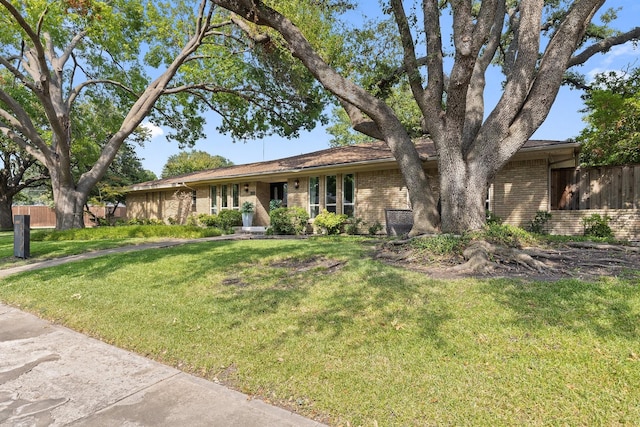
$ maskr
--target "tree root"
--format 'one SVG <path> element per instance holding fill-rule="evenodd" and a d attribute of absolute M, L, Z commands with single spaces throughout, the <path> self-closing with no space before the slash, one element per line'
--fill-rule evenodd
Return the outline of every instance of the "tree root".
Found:
<path fill-rule="evenodd" d="M 476 241 L 469 246 L 463 253 L 466 262 L 457 266 L 453 267 L 453 271 L 471 273 L 488 273 L 493 271 L 499 267 L 505 267 L 510 264 L 515 264 L 534 272 L 541 273 L 548 271 L 556 271 L 554 267 L 536 259 L 530 254 L 522 250 L 494 245 L 485 241 Z"/>

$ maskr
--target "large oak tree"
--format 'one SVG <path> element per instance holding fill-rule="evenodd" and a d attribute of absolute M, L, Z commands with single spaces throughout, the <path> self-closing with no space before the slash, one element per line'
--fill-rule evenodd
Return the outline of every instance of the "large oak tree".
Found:
<path fill-rule="evenodd" d="M 291 51 L 340 102 L 348 114 L 355 130 L 387 142 L 398 163 L 408 189 L 414 216 L 413 234 L 436 231 L 461 232 L 480 228 L 485 222 L 484 202 L 488 185 L 498 172 L 526 142 L 546 118 L 569 69 L 612 47 L 640 37 L 640 27 L 619 33 L 590 23 L 606 0 L 576 0 L 572 1 L 544 0 L 423 0 L 408 12 L 402 0 L 385 1 L 384 12 L 392 15 L 403 55 L 397 66 L 398 74 L 405 75 L 422 116 L 424 129 L 435 143 L 439 173 L 440 215 L 437 198 L 425 189 L 430 188 L 409 134 L 391 107 L 372 88 L 355 83 L 350 70 L 334 67 L 308 39 L 308 34 L 282 11 L 278 2 L 270 2 L 274 8 L 258 0 L 212 0 L 217 4 L 229 9 L 257 27 L 271 27 L 280 33 Z M 485 109 L 486 75 L 492 64 L 500 63 L 504 76 L 501 98 L 490 112 Z M 447 47 L 450 39 L 452 44 L 450 52 Z"/>
<path fill-rule="evenodd" d="M 246 23 L 235 22 L 228 12 L 208 1 L 147 2 L 139 0 L 63 0 L 59 1 L 31 0 L 22 1 L 0 0 L 0 71 L 11 78 L 0 81 L 0 132 L 47 168 L 50 174 L 58 229 L 84 227 L 82 211 L 90 192 L 103 176 L 124 142 L 145 119 L 174 130 L 170 136 L 185 146 L 202 137 L 203 112 L 213 110 L 223 116 L 220 130 L 242 139 L 274 132 L 284 136 L 295 136 L 300 128 L 312 128 L 321 114 L 323 91 L 304 68 L 273 49 L 268 43 L 246 37 Z M 78 105 L 124 112 L 116 122 L 110 113 L 99 124 L 103 127 L 94 135 L 83 131 L 83 126 L 75 126 L 83 113 Z M 94 162 L 79 170 L 73 158 L 79 144 L 96 154 Z M 18 83 L 28 94 L 28 99 L 16 98 L 7 85 L 13 87 Z M 321 35 L 325 22 L 309 14 L 310 21 Z M 39 104 L 37 117 L 26 105 Z"/>

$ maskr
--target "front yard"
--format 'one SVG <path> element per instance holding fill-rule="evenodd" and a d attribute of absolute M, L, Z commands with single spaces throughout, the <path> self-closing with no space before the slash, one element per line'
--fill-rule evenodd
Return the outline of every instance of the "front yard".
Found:
<path fill-rule="evenodd" d="M 592 280 L 529 281 L 525 279 L 433 279 L 424 273 L 387 265 L 371 258 L 371 240 L 340 237 L 303 240 L 269 240 L 206 242 L 99 258 L 9 277 L 0 282 L 0 300 L 122 347 L 334 425 L 635 425 L 640 418 L 640 291 L 637 279 L 608 277 Z"/>

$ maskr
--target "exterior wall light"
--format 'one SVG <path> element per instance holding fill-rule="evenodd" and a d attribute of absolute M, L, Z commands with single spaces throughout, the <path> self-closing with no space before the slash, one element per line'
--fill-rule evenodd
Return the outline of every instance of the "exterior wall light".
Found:
<path fill-rule="evenodd" d="M 244 190 L 245 192 L 249 192 L 249 186 L 248 184 L 244 184 Z"/>
<path fill-rule="evenodd" d="M 294 186 L 297 190 L 299 187 L 299 179 L 296 178 L 294 181 Z"/>

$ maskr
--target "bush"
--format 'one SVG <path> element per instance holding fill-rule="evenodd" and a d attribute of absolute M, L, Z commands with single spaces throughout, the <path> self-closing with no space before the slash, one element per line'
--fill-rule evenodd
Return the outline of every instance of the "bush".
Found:
<path fill-rule="evenodd" d="M 600 237 L 602 238 L 613 237 L 613 233 L 609 225 L 610 217 L 606 215 L 602 216 L 595 213 L 591 215 L 582 219 L 583 224 L 584 228 L 584 235 L 591 237 Z"/>
<path fill-rule="evenodd" d="M 201 226 L 208 227 L 218 227 L 219 225 L 219 220 L 217 215 L 213 214 L 207 214 L 203 213 L 203 214 L 198 215 L 198 222 Z"/>
<path fill-rule="evenodd" d="M 383 228 L 382 224 L 378 221 L 375 222 L 375 223 L 370 226 L 369 227 L 368 229 L 369 235 L 373 235 L 371 236 L 378 234 Z"/>
<path fill-rule="evenodd" d="M 498 216 L 494 213 L 492 211 L 486 210 L 486 224 L 488 225 L 492 225 L 496 224 L 499 225 L 503 223 L 503 219 Z"/>
<path fill-rule="evenodd" d="M 346 224 L 345 228 L 345 232 L 350 235 L 354 235 L 359 234 L 359 228 L 361 224 L 365 224 L 363 219 L 361 218 L 351 218 L 349 222 Z"/>
<path fill-rule="evenodd" d="M 314 220 L 314 226 L 320 228 L 325 234 L 330 235 L 334 235 L 340 233 L 344 224 L 347 220 L 348 216 L 344 214 L 338 214 L 327 211 L 325 208 Z"/>
<path fill-rule="evenodd" d="M 236 210 L 221 210 L 217 216 L 218 227 L 227 233 L 232 232 L 232 227 L 238 226 L 242 226 L 242 215 L 240 211 Z"/>
<path fill-rule="evenodd" d="M 270 211 L 270 223 L 269 234 L 279 234 L 298 235 L 304 233 L 309 217 L 308 213 L 302 207 L 292 207 L 290 208 L 277 208 Z"/>
<path fill-rule="evenodd" d="M 165 225 L 163 221 L 159 219 L 137 218 L 133 218 L 127 221 L 127 225 Z"/>
<path fill-rule="evenodd" d="M 537 211 L 534 218 L 527 229 L 530 232 L 538 234 L 546 234 L 544 226 L 549 220 L 552 216 L 549 212 L 545 211 Z"/>

